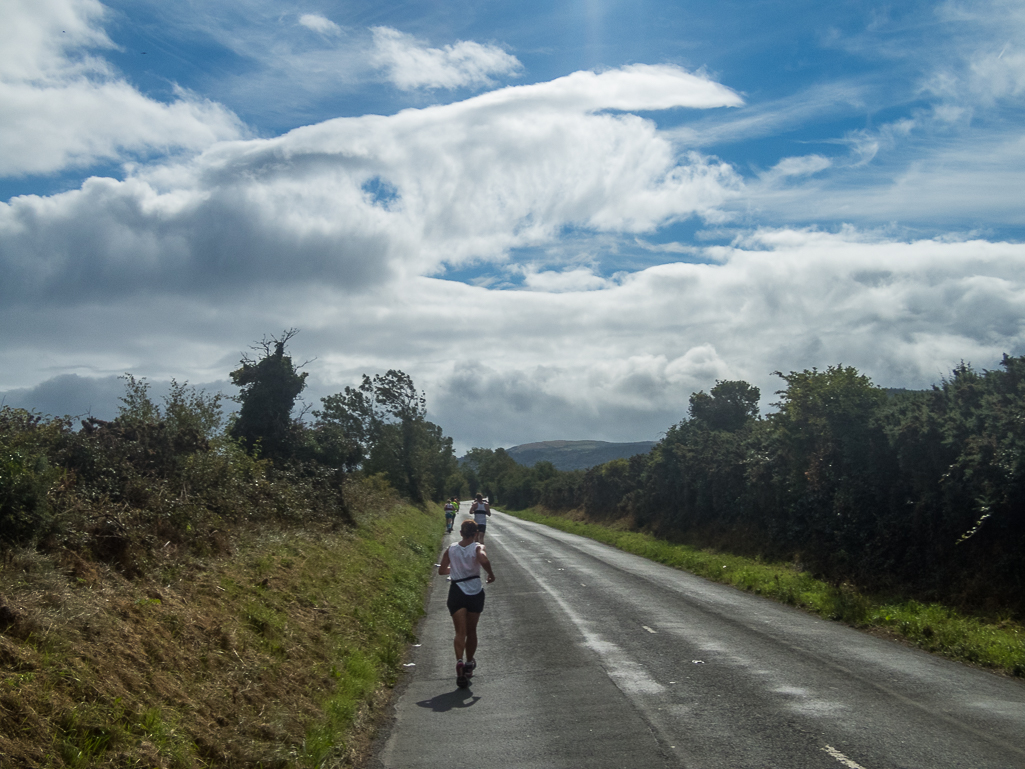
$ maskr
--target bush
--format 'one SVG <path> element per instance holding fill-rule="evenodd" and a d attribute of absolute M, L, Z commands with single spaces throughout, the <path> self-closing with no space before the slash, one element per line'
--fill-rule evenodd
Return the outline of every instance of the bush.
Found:
<path fill-rule="evenodd" d="M 22 544 L 28 542 L 48 527 L 52 517 L 50 494 L 63 478 L 65 474 L 49 460 L 48 453 L 67 428 L 66 420 L 50 421 L 21 409 L 6 407 L 0 408 L 0 541 L 9 544 Z"/>

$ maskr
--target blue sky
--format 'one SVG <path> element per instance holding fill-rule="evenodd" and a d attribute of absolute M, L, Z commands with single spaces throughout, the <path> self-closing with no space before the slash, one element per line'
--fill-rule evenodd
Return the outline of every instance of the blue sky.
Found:
<path fill-rule="evenodd" d="M 1018 2 L 927 3 L 697 2 L 441 3 L 4 0 L 0 79 L 0 398 L 51 413 L 113 413 L 122 373 L 220 388 L 250 342 L 295 326 L 294 353 L 309 364 L 309 402 L 390 367 L 406 370 L 427 393 L 429 411 L 462 448 L 562 439 L 650 440 L 685 415 L 689 395 L 722 379 L 744 379 L 761 387 L 766 405 L 780 382 L 770 372 L 844 363 L 887 386 L 928 387 L 963 359 L 985 369 L 1024 349 L 1025 4 Z"/>

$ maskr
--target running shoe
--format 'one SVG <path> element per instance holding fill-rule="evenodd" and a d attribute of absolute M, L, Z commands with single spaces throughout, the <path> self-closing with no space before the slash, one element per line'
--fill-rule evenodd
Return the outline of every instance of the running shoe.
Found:
<path fill-rule="evenodd" d="M 467 679 L 471 678 L 473 676 L 476 665 L 475 660 L 469 660 L 465 663 L 464 670 L 464 674 Z"/>
<path fill-rule="evenodd" d="M 460 660 L 456 663 L 457 679 L 457 686 L 464 689 L 469 684 L 468 678 L 465 673 L 464 661 Z"/>

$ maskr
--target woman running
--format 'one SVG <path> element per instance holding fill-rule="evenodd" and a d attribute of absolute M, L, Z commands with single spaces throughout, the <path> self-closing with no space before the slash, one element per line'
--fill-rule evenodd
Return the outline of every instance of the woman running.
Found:
<path fill-rule="evenodd" d="M 478 493 L 471 505 L 471 512 L 477 525 L 477 530 L 476 541 L 483 545 L 488 518 L 491 514 L 489 501 L 484 499 L 481 493 Z"/>
<path fill-rule="evenodd" d="M 451 583 L 447 603 L 455 628 L 454 648 L 456 658 L 457 686 L 463 688 L 467 686 L 476 666 L 475 653 L 477 646 L 477 625 L 484 606 L 485 596 L 480 574 L 481 567 L 488 573 L 487 584 L 494 583 L 495 577 L 483 545 L 475 541 L 478 526 L 471 520 L 465 520 L 460 527 L 461 540 L 451 545 L 443 554 L 438 570 L 439 575 L 451 574 Z M 468 660 L 463 661 L 464 651 Z"/>

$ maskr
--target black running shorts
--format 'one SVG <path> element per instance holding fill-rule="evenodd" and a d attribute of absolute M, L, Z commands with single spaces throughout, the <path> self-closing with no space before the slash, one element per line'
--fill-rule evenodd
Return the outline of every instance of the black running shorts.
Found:
<path fill-rule="evenodd" d="M 471 613 L 482 613 L 484 608 L 485 594 L 484 590 L 474 595 L 466 595 L 459 586 L 458 584 L 452 583 L 450 587 L 447 601 L 447 605 L 450 615 L 461 609 L 466 609 Z"/>

